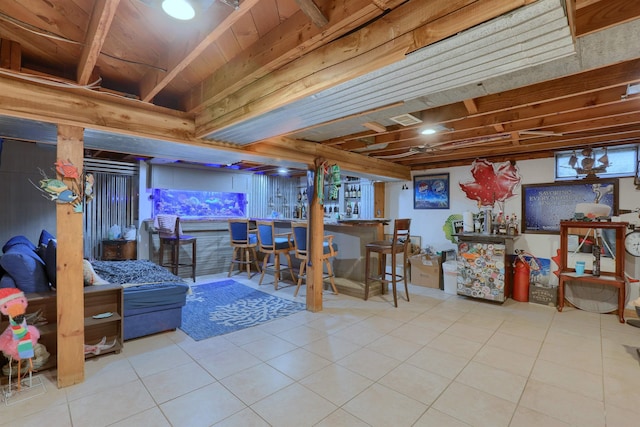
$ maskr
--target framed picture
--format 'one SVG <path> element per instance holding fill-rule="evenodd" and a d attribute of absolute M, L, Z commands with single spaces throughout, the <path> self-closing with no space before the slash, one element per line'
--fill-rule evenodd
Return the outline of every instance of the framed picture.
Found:
<path fill-rule="evenodd" d="M 522 185 L 522 223 L 521 228 L 523 233 L 545 233 L 552 234 L 559 233 L 561 220 L 569 220 L 575 218 L 579 203 L 581 209 L 596 212 L 595 214 L 609 212 L 607 216 L 618 215 L 618 179 L 608 179 L 584 180 L 558 182 L 554 183 Z"/>
<path fill-rule="evenodd" d="M 413 176 L 414 196 L 414 209 L 449 209 L 450 205 L 450 186 L 448 173 L 441 174 Z"/>

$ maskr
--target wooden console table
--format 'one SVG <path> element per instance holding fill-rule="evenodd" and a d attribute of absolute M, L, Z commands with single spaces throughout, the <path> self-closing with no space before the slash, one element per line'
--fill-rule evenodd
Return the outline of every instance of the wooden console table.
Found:
<path fill-rule="evenodd" d="M 559 298 L 557 309 L 560 313 L 564 307 L 565 287 L 566 281 L 572 281 L 613 286 L 618 289 L 618 314 L 620 323 L 624 323 L 624 310 L 626 295 L 624 239 L 628 223 L 624 222 L 570 221 L 560 221 L 560 245 L 559 286 L 558 290 Z M 612 253 L 615 263 L 614 271 L 602 271 L 600 276 L 593 276 L 591 269 L 586 269 L 585 274 L 579 275 L 575 273 L 575 265 L 569 265 L 569 250 L 568 245 L 569 235 L 577 235 L 579 238 L 589 236 L 592 231 L 596 240 L 603 229 L 615 229 L 615 253 Z"/>

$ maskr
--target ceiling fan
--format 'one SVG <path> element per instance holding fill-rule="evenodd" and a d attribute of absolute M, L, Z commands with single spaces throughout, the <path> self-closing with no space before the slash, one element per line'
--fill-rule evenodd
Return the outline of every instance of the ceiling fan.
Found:
<path fill-rule="evenodd" d="M 498 135 L 483 136 L 461 140 L 444 142 L 431 144 L 424 144 L 410 147 L 407 152 L 390 155 L 374 156 L 374 157 L 385 160 L 399 159 L 417 154 L 432 153 L 438 151 L 442 151 L 470 147 L 476 145 L 484 144 L 501 140 L 511 139 L 511 135 L 508 133 L 496 134 Z"/>

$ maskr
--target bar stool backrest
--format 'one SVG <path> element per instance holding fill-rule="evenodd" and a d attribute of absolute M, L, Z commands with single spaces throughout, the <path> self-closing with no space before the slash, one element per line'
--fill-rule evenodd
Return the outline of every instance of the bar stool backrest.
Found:
<path fill-rule="evenodd" d="M 160 214 L 155 217 L 154 225 L 158 230 L 159 236 L 162 238 L 176 238 L 182 236 L 183 234 L 179 216 L 175 215 L 167 214 Z"/>
<path fill-rule="evenodd" d="M 410 242 L 410 227 L 411 219 L 406 218 L 404 219 L 396 219 L 394 223 L 394 231 L 392 243 L 393 245 L 397 245 L 401 244 L 404 246 L 404 250 L 406 251 Z"/>
<path fill-rule="evenodd" d="M 253 239 L 250 238 L 249 228 L 250 224 L 248 219 L 229 219 L 229 227 L 231 244 L 242 245 L 246 245 L 251 243 L 256 243 L 254 234 Z M 253 242 L 249 240 L 254 240 Z"/>

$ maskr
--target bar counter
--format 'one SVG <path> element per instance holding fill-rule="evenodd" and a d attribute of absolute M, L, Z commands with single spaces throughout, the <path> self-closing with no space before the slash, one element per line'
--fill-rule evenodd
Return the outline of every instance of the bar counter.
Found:
<path fill-rule="evenodd" d="M 343 219 L 341 220 L 325 220 L 325 233 L 334 235 L 334 241 L 338 246 L 338 255 L 333 263 L 335 276 L 358 282 L 364 282 L 365 274 L 365 245 L 371 241 L 382 240 L 384 235 L 384 226 L 391 221 L 387 219 Z M 232 252 L 227 219 L 199 219 L 195 220 L 181 219 L 181 223 L 184 234 L 192 235 L 197 238 L 197 276 L 221 273 L 229 270 Z M 157 263 L 158 259 L 159 241 L 157 232 L 153 226 L 153 219 L 144 220 L 144 227 L 140 228 L 141 236 L 141 249 L 140 257 L 149 259 Z M 291 231 L 291 223 L 303 220 L 282 218 L 265 218 L 265 220 L 274 220 L 277 232 L 284 232 Z M 191 254 L 181 247 L 180 257 L 187 260 Z M 180 270 L 180 277 L 189 277 L 189 269 Z M 260 218 L 250 218 L 252 222 Z"/>

